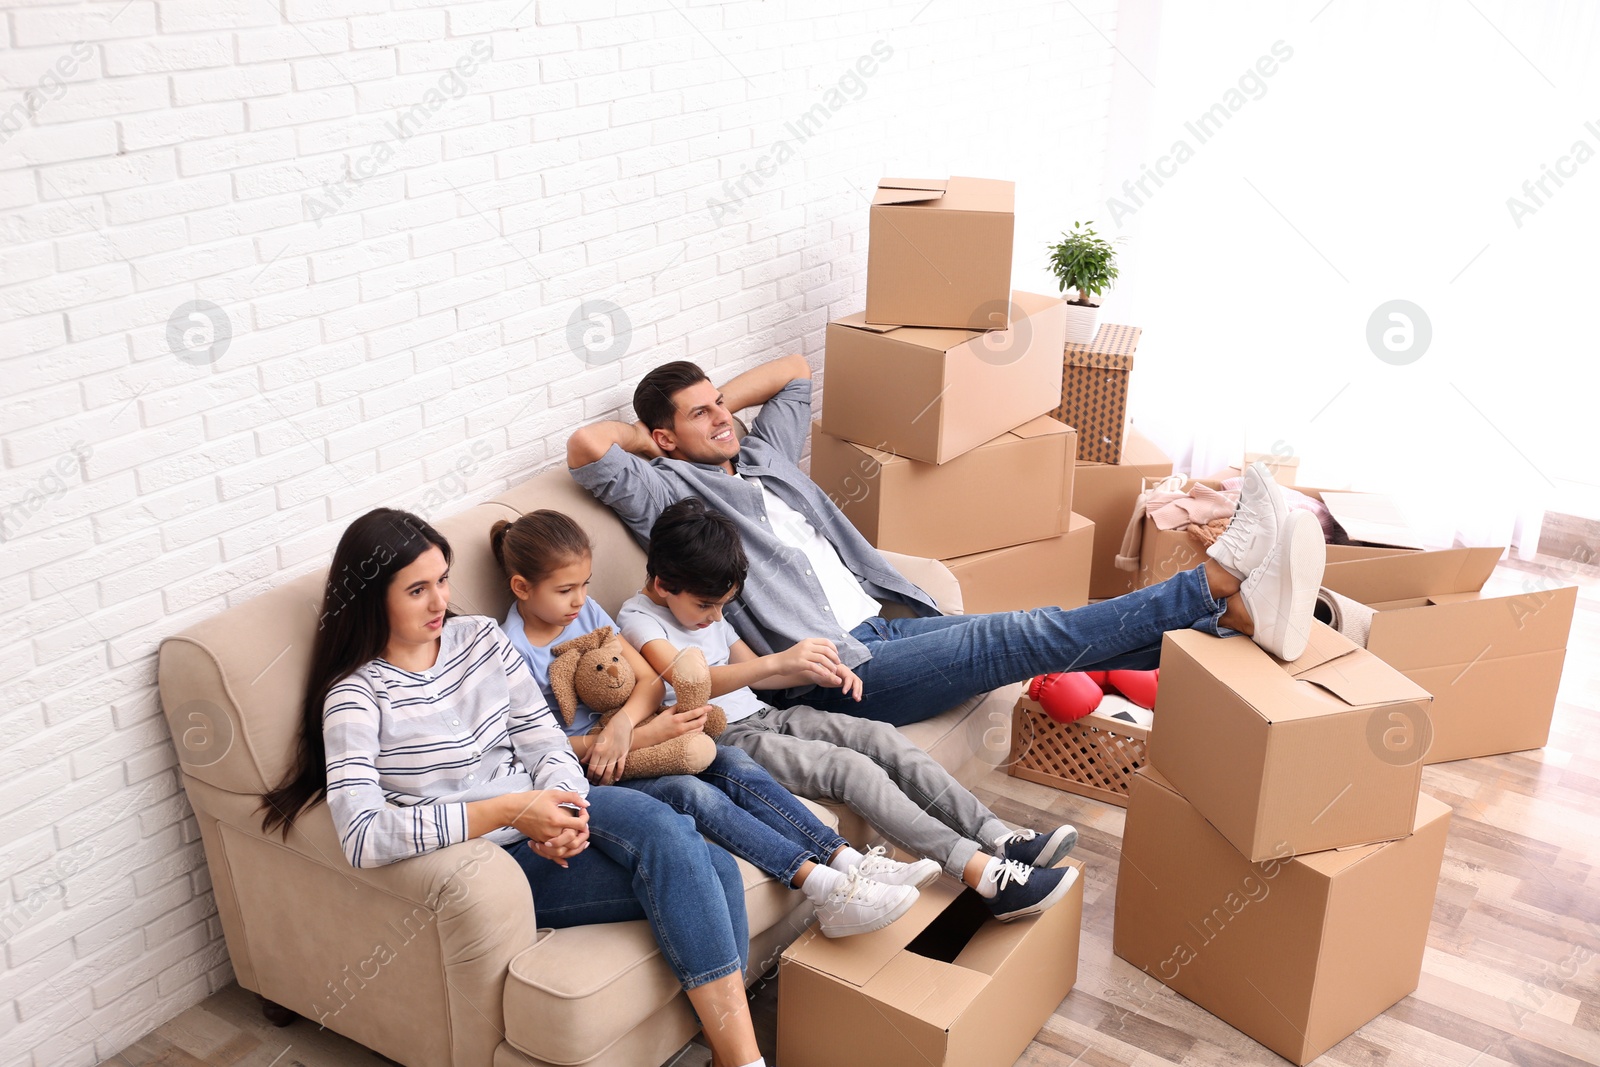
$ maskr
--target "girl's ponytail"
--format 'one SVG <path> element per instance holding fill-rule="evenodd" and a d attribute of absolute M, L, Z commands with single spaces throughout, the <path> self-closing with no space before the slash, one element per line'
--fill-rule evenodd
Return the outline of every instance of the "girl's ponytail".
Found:
<path fill-rule="evenodd" d="M 567 515 L 553 510 L 539 510 L 524 514 L 513 522 L 497 521 L 490 530 L 491 546 L 500 565 L 508 577 L 519 575 L 534 586 L 557 569 L 592 555 L 591 543 L 581 527 Z"/>

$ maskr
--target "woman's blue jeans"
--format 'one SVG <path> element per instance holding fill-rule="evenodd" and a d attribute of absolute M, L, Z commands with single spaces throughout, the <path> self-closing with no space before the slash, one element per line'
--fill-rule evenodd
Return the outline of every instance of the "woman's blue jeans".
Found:
<path fill-rule="evenodd" d="M 718 744 L 716 760 L 698 776 L 678 775 L 628 780 L 620 784 L 647 794 L 691 817 L 701 834 L 785 885 L 790 885 L 801 866 L 808 860 L 823 864 L 847 841 L 819 820 L 807 807 L 742 750 Z"/>
<path fill-rule="evenodd" d="M 534 852 L 526 840 L 505 848 L 523 869 L 532 888 L 538 924 L 554 928 L 648 919 L 666 961 L 686 990 L 745 970 L 749 939 L 742 880 L 734 859 L 723 849 L 704 841 L 691 820 L 637 790 L 595 785 L 589 792 L 590 847 L 570 859 L 566 869 Z"/>
<path fill-rule="evenodd" d="M 1020 612 L 887 620 L 878 616 L 862 622 L 851 633 L 871 650 L 871 658 L 854 669 L 864 685 L 860 703 L 843 695 L 841 690 L 816 687 L 792 699 L 778 700 L 775 692 L 760 695 L 785 707 L 797 704 L 902 725 L 925 720 L 988 690 L 1050 672 L 1157 668 L 1164 632 L 1193 628 L 1222 637 L 1236 633 L 1218 625 L 1227 603 L 1212 598 L 1203 565 L 1158 584 L 1113 599 L 1073 609 L 1046 607 Z"/>

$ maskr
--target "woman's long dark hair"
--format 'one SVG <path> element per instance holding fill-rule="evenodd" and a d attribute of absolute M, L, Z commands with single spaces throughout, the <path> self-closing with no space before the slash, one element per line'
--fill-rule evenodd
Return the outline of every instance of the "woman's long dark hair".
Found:
<path fill-rule="evenodd" d="M 302 711 L 302 725 L 296 768 L 282 784 L 262 797 L 263 832 L 280 827 L 285 838 L 298 815 L 325 796 L 327 783 L 326 754 L 323 732 L 324 703 L 331 688 L 363 664 L 381 655 L 389 640 L 386 594 L 393 576 L 432 547 L 440 548 L 448 565 L 453 555 L 447 540 L 419 516 L 399 510 L 380 507 L 353 521 L 339 541 L 329 570 Z"/>

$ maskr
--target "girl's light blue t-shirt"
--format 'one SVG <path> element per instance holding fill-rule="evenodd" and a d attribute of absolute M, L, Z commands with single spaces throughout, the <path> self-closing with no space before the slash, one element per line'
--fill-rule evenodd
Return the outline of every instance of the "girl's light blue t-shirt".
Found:
<path fill-rule="evenodd" d="M 514 646 L 528 664 L 557 722 L 568 736 L 585 735 L 598 724 L 600 715 L 579 701 L 571 726 L 562 723 L 558 703 L 549 685 L 549 671 L 553 647 L 607 625 L 617 628 L 607 613 L 591 598 L 587 598 L 574 621 L 546 646 L 534 646 L 527 638 L 523 620 L 516 604 L 512 605 L 502 626 Z"/>

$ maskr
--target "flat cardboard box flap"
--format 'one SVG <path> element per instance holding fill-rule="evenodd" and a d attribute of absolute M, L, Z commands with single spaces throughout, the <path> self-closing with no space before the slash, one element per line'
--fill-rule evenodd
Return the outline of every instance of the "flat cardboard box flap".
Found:
<path fill-rule="evenodd" d="M 1452 593 L 1476 592 L 1482 588 L 1505 551 L 1503 547 L 1479 547 L 1403 553 L 1343 561 L 1330 561 L 1325 568 L 1323 586 L 1363 603 L 1372 604 Z"/>
<path fill-rule="evenodd" d="M 784 954 L 789 960 L 821 970 L 857 987 L 863 987 L 943 914 L 960 894 L 961 887 L 947 879 L 940 879 L 922 890 L 911 910 L 895 922 L 878 931 L 837 939 L 815 936 L 798 940 Z"/>
<path fill-rule="evenodd" d="M 1349 647 L 1338 655 L 1328 656 L 1302 667 L 1306 656 L 1285 666 L 1295 678 L 1321 687 L 1356 708 L 1401 700 L 1427 701 L 1430 694 L 1374 655 L 1353 655 L 1357 647 L 1330 629 L 1324 633 L 1319 631 L 1313 635 L 1321 645 L 1329 645 L 1328 637 L 1333 637 Z M 1308 643 L 1308 655 L 1314 651 Z"/>
<path fill-rule="evenodd" d="M 879 182 L 878 191 L 874 199 L 873 204 L 892 204 L 920 202 L 938 199 L 944 196 L 948 185 L 947 180 L 935 179 L 914 179 L 886 178 Z"/>
<path fill-rule="evenodd" d="M 1340 524 L 1354 541 L 1405 548 L 1422 549 L 1424 545 L 1392 498 L 1383 494 L 1325 491 L 1321 493 L 1321 500 L 1335 520 Z"/>
<path fill-rule="evenodd" d="M 1226 685 L 1248 702 L 1265 722 L 1289 722 L 1329 714 L 1329 701 L 1293 701 L 1284 699 L 1296 682 L 1304 682 L 1326 692 L 1334 700 L 1353 709 L 1396 702 L 1430 700 L 1428 693 L 1389 665 L 1319 622 L 1314 624 L 1305 652 L 1297 660 L 1285 662 L 1262 653 L 1249 640 L 1229 639 L 1209 650 L 1207 661 Z M 1180 631 L 1166 636 L 1188 646 L 1194 637 L 1205 638 L 1197 631 Z M 1276 664 L 1281 671 L 1264 669 L 1267 664 Z"/>

